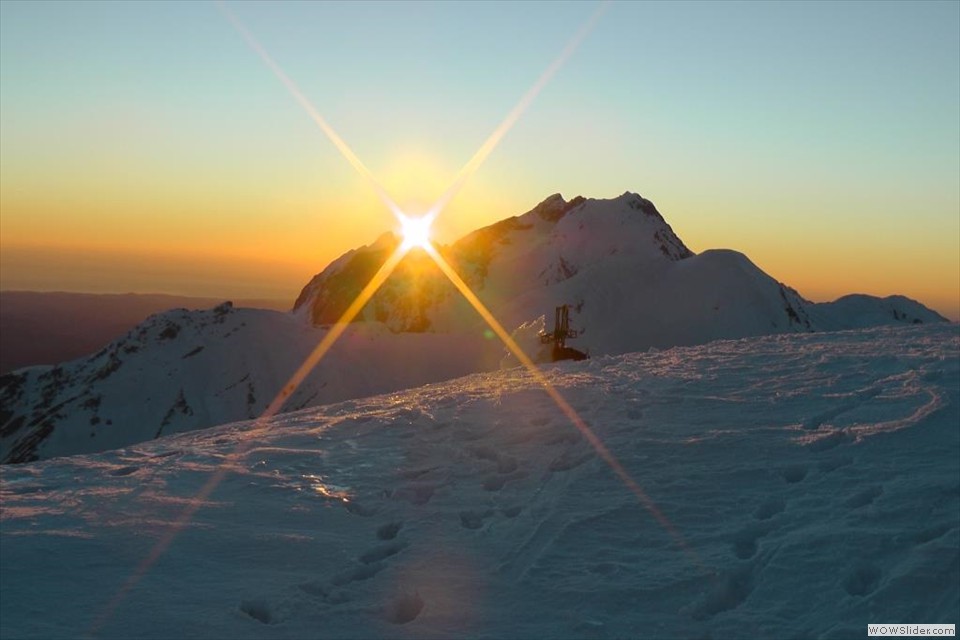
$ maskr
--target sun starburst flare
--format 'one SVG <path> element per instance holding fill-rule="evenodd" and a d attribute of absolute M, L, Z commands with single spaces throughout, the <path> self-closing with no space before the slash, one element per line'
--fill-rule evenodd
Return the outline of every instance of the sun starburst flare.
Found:
<path fill-rule="evenodd" d="M 671 536 L 676 544 L 690 555 L 697 566 L 703 568 L 702 563 L 670 521 L 569 403 L 432 244 L 430 233 L 432 223 L 520 118 L 532 102 L 590 32 L 610 3 L 603 1 L 455 177 L 453 181 L 424 216 L 414 217 L 402 211 L 380 183 L 271 56 L 221 0 L 214 3 L 244 40 L 257 54 L 349 163 L 362 175 L 400 224 L 401 241 L 375 274 L 268 405 L 234 450 L 225 459 L 172 525 L 130 575 L 91 626 L 88 635 L 95 636 L 127 595 L 165 552 L 225 477 L 249 450 L 259 434 L 269 426 L 269 419 L 281 411 L 284 405 L 347 329 L 351 323 L 412 249 L 422 249 L 533 377 L 615 474 Z"/>
<path fill-rule="evenodd" d="M 402 239 L 401 248 L 407 250 L 415 248 L 427 249 L 431 244 L 431 227 L 434 217 L 428 214 L 420 217 L 410 217 L 405 215 L 401 221 L 401 228 L 400 230 Z"/>

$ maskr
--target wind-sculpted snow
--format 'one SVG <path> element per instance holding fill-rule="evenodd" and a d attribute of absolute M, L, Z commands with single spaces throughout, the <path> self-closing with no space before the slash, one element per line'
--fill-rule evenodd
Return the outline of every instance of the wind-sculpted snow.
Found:
<path fill-rule="evenodd" d="M 957 623 L 960 598 L 960 335 L 956 324 L 754 338 L 547 366 L 543 371 L 653 501 L 671 526 L 665 527 L 642 506 L 524 369 L 515 369 L 277 416 L 262 428 L 249 421 L 164 438 L 124 450 L 0 468 L 3 508 L 0 512 L 0 636 L 22 638 L 93 637 L 370 638 L 619 638 L 830 638 L 865 637 L 867 622 Z M 229 472 L 162 554 L 140 576 L 134 573 L 216 469 Z"/>

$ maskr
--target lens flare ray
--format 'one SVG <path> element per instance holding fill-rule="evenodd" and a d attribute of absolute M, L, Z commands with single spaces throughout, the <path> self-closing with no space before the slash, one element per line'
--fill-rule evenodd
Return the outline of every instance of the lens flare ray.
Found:
<path fill-rule="evenodd" d="M 246 432 L 238 445 L 217 468 L 196 495 L 189 499 L 189 503 L 180 515 L 131 574 L 94 622 L 86 635 L 95 636 L 126 596 L 140 581 L 165 552 L 183 529 L 194 517 L 199 509 L 205 504 L 212 493 L 255 443 L 257 437 L 267 426 L 268 420 L 279 412 L 285 403 L 348 327 L 370 299 L 389 277 L 410 249 L 402 245 L 397 247 L 341 316 L 282 388 L 255 422 L 253 427 Z"/>
<path fill-rule="evenodd" d="M 215 4 L 221 12 L 247 44 L 260 58 L 345 158 L 363 178 L 365 178 L 381 200 L 398 220 L 402 221 L 404 214 L 385 189 L 348 145 L 319 112 L 291 78 L 285 72 L 247 28 L 222 0 L 217 0 Z"/>
<path fill-rule="evenodd" d="M 457 273 L 432 245 L 426 247 L 426 251 L 443 273 L 502 341 L 507 348 L 524 366 L 544 389 L 554 402 L 620 479 L 673 538 L 677 545 L 687 551 L 687 546 L 680 534 L 655 503 L 632 478 L 612 453 L 527 355 Z"/>
<path fill-rule="evenodd" d="M 422 218 L 414 219 L 403 212 L 369 170 L 252 34 L 221 0 L 216 0 L 216 6 L 247 44 L 262 60 L 343 156 L 370 185 L 404 229 L 416 224 L 416 236 L 405 237 L 269 404 L 235 449 L 211 476 L 173 524 L 130 575 L 91 626 L 88 635 L 95 635 L 129 593 L 165 552 L 231 470 L 249 450 L 258 435 L 328 352 L 413 247 L 422 248 L 433 260 L 441 271 L 521 363 L 624 484 L 672 537 L 677 545 L 693 556 L 697 566 L 703 566 L 673 525 L 560 393 L 506 331 L 499 322 L 430 242 L 428 234 L 430 225 L 497 146 L 551 79 L 576 50 L 608 7 L 609 1 L 603 2 L 567 43 L 563 49 L 455 177 L 452 183 Z"/>
<path fill-rule="evenodd" d="M 268 418 L 279 412 L 285 402 L 299 386 L 349 326 L 352 321 L 389 277 L 403 258 L 411 248 L 401 243 L 388 258 L 350 305 L 305 360 L 261 415 L 261 420 Z"/>
<path fill-rule="evenodd" d="M 469 161 L 463 166 L 447 189 L 430 209 L 428 214 L 435 218 L 456 195 L 470 177 L 474 174 L 503 138 L 516 123 L 543 89 L 577 49 L 591 31 L 610 4 L 608 0 L 600 3 L 596 10 L 569 40 L 559 54 L 551 63 L 485 141 Z"/>

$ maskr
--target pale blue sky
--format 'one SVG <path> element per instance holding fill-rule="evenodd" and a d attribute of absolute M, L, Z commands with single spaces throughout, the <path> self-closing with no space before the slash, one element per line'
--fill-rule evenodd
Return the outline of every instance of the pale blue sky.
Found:
<path fill-rule="evenodd" d="M 938 309 L 960 312 L 960 55 L 960 2 L 612 2 L 596 27 L 499 146 L 450 210 L 446 241 L 476 226 L 524 211 L 552 192 L 608 198 L 630 189 L 650 197 L 695 251 L 722 245 L 743 251 L 774 275 L 813 297 L 833 295 L 841 290 L 801 270 L 810 255 L 835 262 L 863 254 L 833 270 L 853 271 L 871 293 L 901 291 L 922 299 L 936 288 Z M 30 229 L 20 197 L 44 189 L 57 190 L 95 169 L 151 199 L 183 194 L 173 209 L 194 220 L 190 202 L 203 202 L 208 215 L 214 196 L 231 189 L 259 207 L 235 211 L 239 224 L 252 224 L 288 192 L 307 198 L 335 191 L 341 206 L 362 183 L 211 2 L 105 3 L 0 2 L 0 119 L 4 234 L 19 240 Z M 464 163 L 596 8 L 594 3 L 332 3 L 229 3 L 231 8 L 377 175 L 385 175 L 411 149 L 435 162 L 444 183 Z M 316 266 L 377 234 L 365 226 L 319 252 Z M 468 210 L 470 197 L 485 204 L 482 212 Z M 903 291 L 908 270 L 918 285 Z M 128 194 L 101 202 L 137 200 Z M 298 224 L 292 212 L 283 224 Z"/>

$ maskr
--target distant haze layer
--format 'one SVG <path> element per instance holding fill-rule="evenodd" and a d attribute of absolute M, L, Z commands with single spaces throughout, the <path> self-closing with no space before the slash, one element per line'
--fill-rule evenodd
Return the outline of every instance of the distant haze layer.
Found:
<path fill-rule="evenodd" d="M 203 298 L 165 295 L 111 294 L 87 294 L 54 292 L 0 291 L 0 375 L 21 367 L 42 364 L 54 364 L 88 355 L 115 339 L 152 314 L 178 307 L 194 309 L 209 307 L 224 301 L 224 298 Z M 264 299 L 260 300 L 237 300 L 238 306 L 277 309 L 288 309 L 291 305 L 285 301 Z"/>

